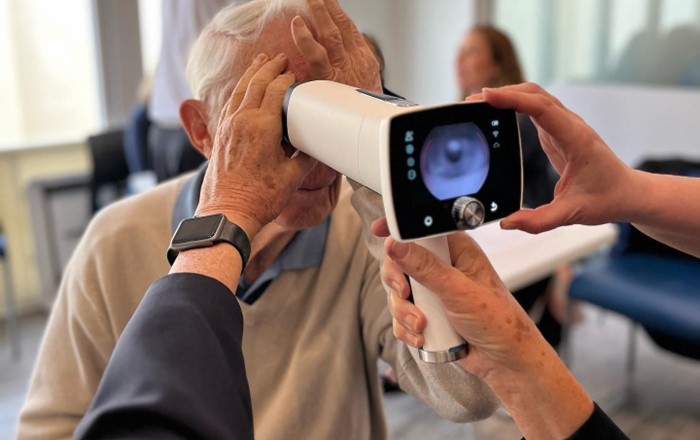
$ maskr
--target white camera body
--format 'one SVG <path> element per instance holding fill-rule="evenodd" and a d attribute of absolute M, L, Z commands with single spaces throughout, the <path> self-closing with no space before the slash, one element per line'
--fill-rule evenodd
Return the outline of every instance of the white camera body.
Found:
<path fill-rule="evenodd" d="M 446 239 L 442 235 L 458 230 L 469 229 L 501 218 L 520 209 L 522 194 L 522 163 L 516 113 L 511 110 L 496 109 L 485 103 L 461 103 L 433 106 L 421 106 L 401 98 L 374 93 L 331 81 L 309 81 L 296 84 L 288 90 L 284 106 L 284 138 L 293 146 L 337 171 L 382 195 L 385 213 L 392 236 L 400 241 L 416 240 L 446 261 L 450 262 Z M 420 352 L 422 359 L 429 362 L 449 362 L 467 355 L 467 345 L 451 326 L 439 301 L 428 289 L 411 280 L 414 301 L 427 317 L 428 325 L 424 333 L 425 343 Z"/>

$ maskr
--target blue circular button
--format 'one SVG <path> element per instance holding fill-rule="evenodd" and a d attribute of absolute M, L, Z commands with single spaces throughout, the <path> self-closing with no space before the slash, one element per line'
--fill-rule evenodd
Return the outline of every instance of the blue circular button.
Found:
<path fill-rule="evenodd" d="M 415 159 L 413 157 L 409 157 L 407 160 L 407 164 L 410 168 L 411 167 L 415 166 Z"/>
<path fill-rule="evenodd" d="M 406 147 L 406 153 L 410 155 L 411 155 L 415 152 L 415 148 L 413 144 L 407 144 Z"/>
<path fill-rule="evenodd" d="M 412 169 L 408 171 L 408 179 L 412 181 L 416 179 L 417 177 L 417 172 L 413 169 Z"/>

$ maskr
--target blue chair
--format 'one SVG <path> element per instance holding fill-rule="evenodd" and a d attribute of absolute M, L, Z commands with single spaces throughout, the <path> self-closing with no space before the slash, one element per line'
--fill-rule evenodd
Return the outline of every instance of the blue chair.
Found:
<path fill-rule="evenodd" d="M 583 301 L 625 316 L 631 321 L 627 347 L 626 378 L 622 395 L 624 401 L 632 396 L 634 372 L 636 365 L 636 343 L 638 330 L 641 326 L 659 347 L 680 355 L 700 360 L 700 260 L 641 253 L 625 253 L 590 262 L 574 279 L 569 290 L 570 299 Z M 567 327 L 565 332 L 564 359 L 570 365 L 571 344 Z"/>
<path fill-rule="evenodd" d="M 657 346 L 679 355 L 700 360 L 700 260 L 669 247 L 643 234 L 629 224 L 624 223 L 620 225 L 619 241 L 608 256 L 590 261 L 574 278 L 568 294 L 572 300 L 583 301 L 623 315 L 631 321 L 628 345 L 626 396 L 631 394 L 636 354 L 636 333 L 641 326 Z M 700 176 L 700 164 L 682 159 L 665 160 L 647 160 L 638 167 L 647 172 L 692 176 Z M 570 344 L 567 330 L 563 359 L 568 362 L 570 356 Z"/>
<path fill-rule="evenodd" d="M 10 340 L 11 346 L 12 356 L 14 360 L 19 360 L 21 356 L 21 347 L 18 324 L 16 304 L 14 293 L 10 267 L 8 262 L 5 236 L 0 230 L 0 260 L 3 264 L 5 285 L 6 317 L 6 332 Z"/>

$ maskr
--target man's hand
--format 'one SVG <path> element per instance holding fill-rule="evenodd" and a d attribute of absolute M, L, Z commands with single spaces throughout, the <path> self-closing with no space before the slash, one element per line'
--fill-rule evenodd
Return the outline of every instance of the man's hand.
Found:
<path fill-rule="evenodd" d="M 636 173 L 618 158 L 592 128 L 555 98 L 535 84 L 526 83 L 495 89 L 485 89 L 482 94 L 471 96 L 468 100 L 484 100 L 497 108 L 510 108 L 530 116 L 537 127 L 543 149 L 552 164 L 561 177 L 556 187 L 553 202 L 533 210 L 522 210 L 504 219 L 501 224 L 504 229 L 519 229 L 532 233 L 544 232 L 560 226 L 574 224 L 601 224 L 626 218 L 630 191 L 638 191 L 634 182 Z"/>
<path fill-rule="evenodd" d="M 292 74 L 283 74 L 289 61 L 283 53 L 270 60 L 261 53 L 243 75 L 224 107 L 218 122 L 212 153 L 202 187 L 197 216 L 215 213 L 224 213 L 229 219 L 243 228 L 251 239 L 265 225 L 277 217 L 317 161 L 300 152 L 288 159 L 281 145 L 282 134 L 281 115 L 284 96 L 287 89 L 295 80 Z"/>
<path fill-rule="evenodd" d="M 302 17 L 298 16 L 292 20 L 292 33 L 296 46 L 307 61 L 312 79 L 326 79 L 377 92 L 382 91 L 378 59 L 364 37 L 357 29 L 355 25 L 339 6 L 336 0 L 307 0 L 316 37 L 316 39 Z"/>

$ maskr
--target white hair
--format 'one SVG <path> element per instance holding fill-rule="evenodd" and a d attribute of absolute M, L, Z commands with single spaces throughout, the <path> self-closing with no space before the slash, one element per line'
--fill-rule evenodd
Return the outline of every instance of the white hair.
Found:
<path fill-rule="evenodd" d="M 215 120 L 225 103 L 230 91 L 238 79 L 232 77 L 237 66 L 247 65 L 250 61 L 251 54 L 242 52 L 241 48 L 252 45 L 260 35 L 266 25 L 275 19 L 287 14 L 297 14 L 306 15 L 308 8 L 306 0 L 251 0 L 243 3 L 237 1 L 221 10 L 204 29 L 192 47 L 187 64 L 186 75 L 194 97 L 205 102 L 208 108 L 210 121 Z"/>

